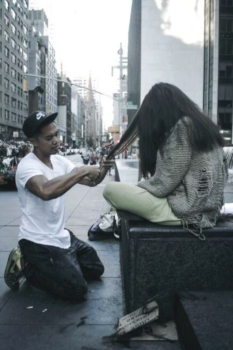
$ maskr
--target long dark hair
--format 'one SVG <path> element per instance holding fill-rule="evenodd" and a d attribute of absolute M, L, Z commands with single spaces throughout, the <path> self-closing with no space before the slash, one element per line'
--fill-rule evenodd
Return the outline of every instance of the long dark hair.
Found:
<path fill-rule="evenodd" d="M 140 108 L 129 127 L 123 135 L 119 143 L 113 148 L 108 157 L 111 158 L 120 153 L 125 149 L 139 136 L 139 149 L 142 175 L 146 177 L 154 174 L 156 166 L 156 155 L 158 150 L 162 148 L 177 121 L 183 117 L 188 116 L 193 122 L 186 125 L 189 130 L 191 147 L 199 152 L 207 152 L 212 150 L 218 145 L 224 147 L 224 141 L 220 133 L 217 125 L 207 116 L 203 113 L 195 103 L 176 86 L 166 83 L 160 83 L 154 85 L 145 97 Z"/>

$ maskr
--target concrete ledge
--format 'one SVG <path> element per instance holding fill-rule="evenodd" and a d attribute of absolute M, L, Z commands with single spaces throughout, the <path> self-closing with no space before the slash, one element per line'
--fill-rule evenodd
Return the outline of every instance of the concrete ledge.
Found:
<path fill-rule="evenodd" d="M 194 292 L 190 293 L 178 293 L 176 301 L 175 318 L 180 337 L 185 349 L 190 350 L 218 350 L 222 349 L 227 350 L 231 350 L 233 342 L 233 334 L 232 330 L 233 318 L 233 292 Z"/>
<path fill-rule="evenodd" d="M 174 303 L 176 291 L 190 291 L 194 290 L 201 291 L 233 290 L 233 281 L 232 277 L 233 265 L 233 234 L 232 223 L 218 225 L 214 228 L 206 229 L 204 233 L 206 237 L 206 241 L 201 241 L 189 232 L 180 227 L 162 226 L 148 222 L 130 213 L 119 211 L 122 225 L 121 231 L 122 235 L 121 240 L 121 265 L 126 308 L 127 313 L 137 309 L 153 296 L 159 304 L 160 314 L 160 320 L 164 320 L 174 319 Z"/>

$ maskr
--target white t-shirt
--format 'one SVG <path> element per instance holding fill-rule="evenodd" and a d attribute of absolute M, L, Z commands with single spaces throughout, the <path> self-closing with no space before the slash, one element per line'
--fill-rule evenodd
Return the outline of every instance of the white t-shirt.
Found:
<path fill-rule="evenodd" d="M 70 245 L 70 236 L 68 231 L 64 229 L 65 221 L 65 208 L 64 195 L 52 200 L 45 201 L 31 193 L 26 187 L 27 181 L 32 177 L 38 175 L 44 175 L 49 180 L 68 173 L 74 168 L 74 165 L 68 160 L 59 155 L 52 155 L 51 158 L 53 169 L 51 169 L 38 159 L 34 153 L 29 153 L 19 163 L 16 174 L 16 184 L 22 211 L 23 213 L 21 225 L 20 224 L 19 240 L 24 239 L 37 243 L 46 245 L 50 245 L 67 249 Z"/>

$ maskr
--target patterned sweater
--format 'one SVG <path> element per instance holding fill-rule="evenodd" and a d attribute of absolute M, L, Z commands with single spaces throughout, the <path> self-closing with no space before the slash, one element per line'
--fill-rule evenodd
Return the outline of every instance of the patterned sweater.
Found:
<path fill-rule="evenodd" d="M 162 198 L 167 197 L 169 204 L 175 215 L 183 221 L 184 225 L 193 224 L 202 231 L 202 228 L 211 227 L 215 225 L 221 208 L 223 204 L 223 191 L 227 180 L 228 172 L 223 150 L 222 147 L 216 147 L 213 151 L 200 153 L 192 149 L 189 139 L 187 125 L 192 123 L 190 117 L 184 117 L 176 123 L 162 150 L 157 153 L 156 171 L 154 175 L 148 179 L 138 183 L 138 186 L 143 188 L 158 198 Z"/>

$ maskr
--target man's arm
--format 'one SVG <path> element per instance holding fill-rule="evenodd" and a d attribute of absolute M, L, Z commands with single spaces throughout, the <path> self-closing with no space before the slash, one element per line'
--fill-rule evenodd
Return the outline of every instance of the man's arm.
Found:
<path fill-rule="evenodd" d="M 45 176 L 41 175 L 37 175 L 30 178 L 27 182 L 26 186 L 29 191 L 38 197 L 44 200 L 49 200 L 54 199 L 59 197 L 68 191 L 72 187 L 78 183 L 82 183 L 83 178 L 89 179 L 90 184 L 86 183 L 84 185 L 92 186 L 93 182 L 99 177 L 100 172 L 99 168 L 87 166 L 83 166 L 79 168 L 75 167 L 70 173 L 55 178 L 49 181 Z"/>
<path fill-rule="evenodd" d="M 90 179 L 90 177 L 85 177 L 78 183 L 92 187 L 96 186 L 97 185 L 102 182 L 106 175 L 109 169 L 111 169 L 114 164 L 115 164 L 115 160 L 107 160 L 104 158 L 100 172 L 98 178 L 94 179 Z"/>

